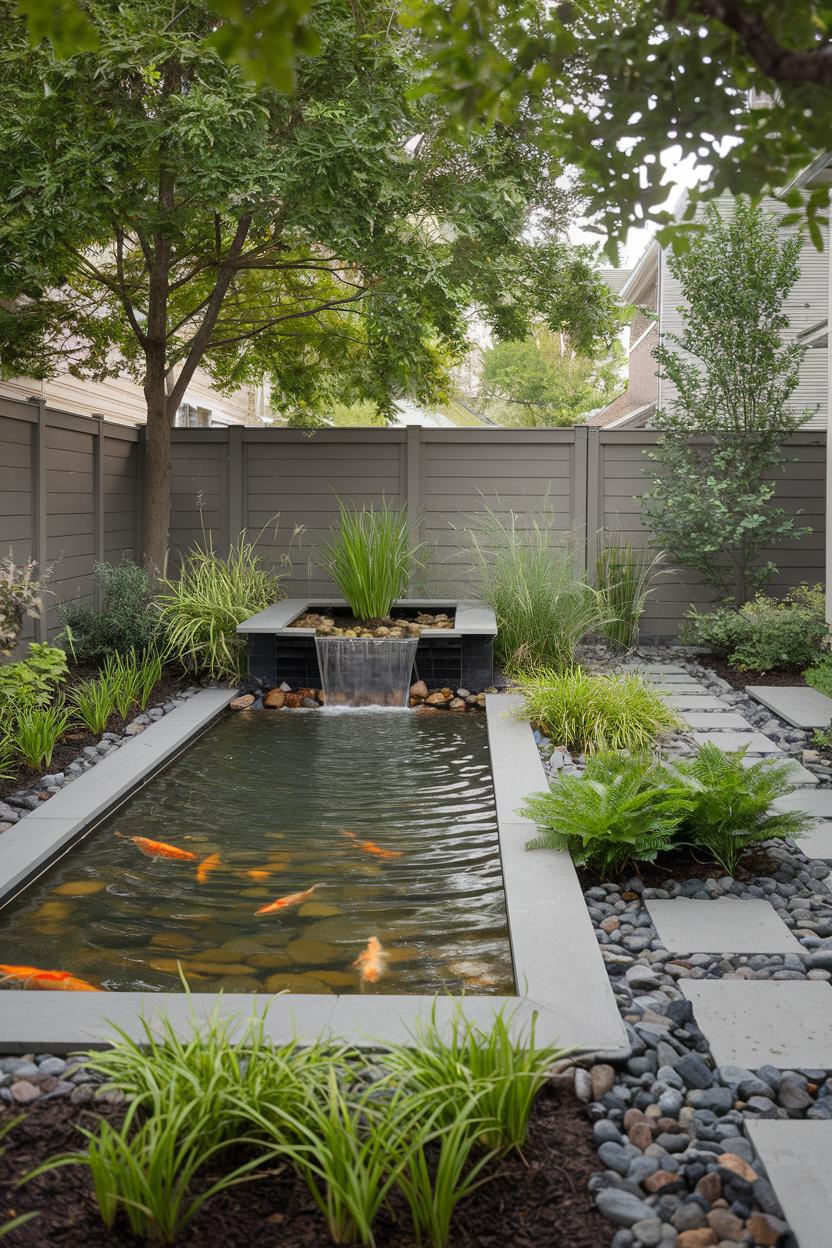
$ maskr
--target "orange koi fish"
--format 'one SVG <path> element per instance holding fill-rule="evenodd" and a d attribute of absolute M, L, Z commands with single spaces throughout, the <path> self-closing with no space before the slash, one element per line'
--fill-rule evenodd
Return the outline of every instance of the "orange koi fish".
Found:
<path fill-rule="evenodd" d="M 356 840 L 356 834 L 354 831 L 347 829 L 341 829 L 339 834 L 344 837 L 352 840 Z"/>
<path fill-rule="evenodd" d="M 64 971 L 43 970 L 35 967 L 0 964 L 0 975 L 4 979 L 19 981 L 24 988 L 88 992 L 98 992 L 102 990 Z"/>
<path fill-rule="evenodd" d="M 359 842 L 359 847 L 363 852 L 385 859 L 390 859 L 399 857 L 403 855 L 403 851 L 395 851 L 384 848 L 369 840 Z"/>
<path fill-rule="evenodd" d="M 296 905 L 311 897 L 318 888 L 323 885 L 315 884 L 305 890 L 288 895 L 277 900 L 257 910 L 255 915 L 265 915 L 278 912 L 283 909 Z"/>
<path fill-rule="evenodd" d="M 205 884 L 209 873 L 221 865 L 221 857 L 219 853 L 214 853 L 205 858 L 198 866 L 196 872 L 196 879 L 198 884 Z"/>
<path fill-rule="evenodd" d="M 253 880 L 261 880 L 268 879 L 271 874 L 270 870 L 254 868 L 246 871 L 246 875 Z"/>
<path fill-rule="evenodd" d="M 141 851 L 148 856 L 180 861 L 196 861 L 198 856 L 194 853 L 169 844 L 138 836 L 130 838 Z"/>
<path fill-rule="evenodd" d="M 362 983 L 376 983 L 387 968 L 387 954 L 377 937 L 373 936 L 369 939 L 366 947 L 353 962 L 353 966 L 360 970 Z"/>

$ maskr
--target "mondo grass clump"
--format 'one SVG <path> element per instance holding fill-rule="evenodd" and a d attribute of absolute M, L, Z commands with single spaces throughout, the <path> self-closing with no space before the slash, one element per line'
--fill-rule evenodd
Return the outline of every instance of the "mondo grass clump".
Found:
<path fill-rule="evenodd" d="M 393 508 L 385 501 L 379 506 L 372 505 L 359 508 L 339 500 L 339 518 L 330 535 L 325 551 L 323 565 L 347 602 L 356 620 L 376 620 L 386 617 L 397 599 L 405 595 L 413 572 L 420 564 L 419 549 L 411 547 L 406 508 Z"/>
<path fill-rule="evenodd" d="M 565 747 L 572 751 L 589 753 L 600 750 L 643 751 L 662 736 L 680 728 L 682 723 L 659 695 L 651 689 L 636 675 L 595 675 L 577 666 L 564 672 L 541 666 L 518 676 L 518 688 L 524 699 L 523 717 L 532 721 L 555 745 Z"/>
<path fill-rule="evenodd" d="M 324 1221 L 331 1243 L 375 1246 L 379 1217 L 409 1217 L 416 1245 L 446 1248 L 458 1202 L 498 1174 L 498 1159 L 525 1142 L 534 1101 L 562 1051 L 535 1043 L 534 1028 L 518 1033 L 503 1012 L 496 1012 L 492 1029 L 471 1024 L 458 1003 L 442 1027 L 435 1013 L 409 1046 L 378 1047 L 370 1054 L 325 1043 L 272 1045 L 265 1032 L 266 1012 L 247 1019 L 222 1018 L 218 1005 L 206 1020 L 193 1015 L 192 1034 L 183 1038 L 168 1020 L 146 1022 L 137 1040 L 118 1031 L 112 1048 L 89 1056 L 88 1064 L 124 1093 L 129 1107 L 119 1124 L 104 1120 L 82 1129 L 84 1147 L 55 1156 L 24 1177 L 24 1182 L 63 1166 L 83 1166 L 89 1171 L 100 1217 L 109 1231 L 127 1230 L 149 1244 L 174 1244 L 206 1203 L 232 1186 L 290 1168 L 307 1188 Z"/>

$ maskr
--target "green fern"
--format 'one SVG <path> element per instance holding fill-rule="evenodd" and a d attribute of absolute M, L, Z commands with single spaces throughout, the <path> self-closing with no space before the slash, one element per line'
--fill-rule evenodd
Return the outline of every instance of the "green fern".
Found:
<path fill-rule="evenodd" d="M 712 743 L 703 745 L 693 760 L 679 762 L 672 770 L 676 780 L 686 786 L 691 806 L 680 832 L 683 841 L 693 848 L 704 848 L 729 875 L 733 875 L 741 855 L 751 845 L 772 839 L 793 838 L 804 830 L 810 817 L 802 811 L 770 812 L 770 806 L 774 799 L 790 791 L 792 787 L 788 779 L 789 764 L 773 764 L 763 760 L 746 767 L 743 762 L 745 750 L 727 755 Z"/>
<path fill-rule="evenodd" d="M 658 854 L 669 849 L 680 826 L 692 803 L 685 786 L 675 781 L 669 770 L 644 753 L 632 756 L 610 752 L 603 752 L 590 756 L 583 776 L 566 775 L 559 777 L 549 792 L 534 795 L 528 800 L 521 813 L 535 821 L 542 830 L 542 835 L 528 842 L 528 849 L 549 848 L 570 851 L 576 865 L 593 867 L 605 874 L 631 862 L 654 861 Z"/>

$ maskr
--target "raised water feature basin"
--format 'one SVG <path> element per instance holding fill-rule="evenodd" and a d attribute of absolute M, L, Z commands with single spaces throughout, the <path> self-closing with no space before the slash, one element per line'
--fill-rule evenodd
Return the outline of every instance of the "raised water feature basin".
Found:
<path fill-rule="evenodd" d="M 425 627 L 418 636 L 413 666 L 413 680 L 423 680 L 430 686 L 464 687 L 475 692 L 488 688 L 494 682 L 493 645 L 497 630 L 494 612 L 483 602 L 441 599 L 401 599 L 394 605 L 391 615 L 414 618 L 420 613 L 447 613 L 453 621 L 453 627 Z M 240 624 L 236 631 L 246 636 L 248 644 L 248 675 L 255 684 L 272 687 L 285 683 L 293 688 L 307 687 L 320 688 L 323 683 L 316 646 L 315 629 L 298 627 L 295 621 L 310 613 L 331 613 L 337 618 L 347 609 L 345 601 L 332 598 L 291 598 L 275 604 Z"/>
<path fill-rule="evenodd" d="M 0 963 L 62 970 L 105 990 L 181 992 L 179 967 L 195 991 L 332 993 L 514 992 L 485 716 L 429 717 L 396 710 L 352 709 L 341 711 L 227 715 L 0 912 Z M 187 860 L 147 854 L 147 838 L 193 856 Z M 286 897 L 299 899 L 270 913 L 257 912 Z M 374 959 L 364 956 L 372 938 L 382 949 Z"/>

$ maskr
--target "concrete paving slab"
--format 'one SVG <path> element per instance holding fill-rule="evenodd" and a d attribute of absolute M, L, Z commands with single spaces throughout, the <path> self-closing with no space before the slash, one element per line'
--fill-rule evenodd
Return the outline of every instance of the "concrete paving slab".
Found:
<path fill-rule="evenodd" d="M 753 1070 L 767 1064 L 782 1069 L 817 1068 L 832 1069 L 832 985 L 819 981 L 783 981 L 699 980 L 679 979 L 679 987 L 693 1007 L 695 1021 L 705 1035 L 717 1065 L 737 1065 Z"/>
<path fill-rule="evenodd" d="M 641 674 L 647 674 L 651 675 L 662 674 L 668 674 L 677 675 L 682 674 L 689 678 L 689 674 L 680 664 L 646 663 L 630 663 L 622 665 L 626 671 L 635 671 Z"/>
<path fill-rule="evenodd" d="M 832 1121 L 764 1120 L 749 1118 L 745 1123 L 747 1133 L 764 1166 L 799 1248 L 829 1248 L 832 1222 L 832 1186 L 828 1180 L 832 1163 Z"/>
<path fill-rule="evenodd" d="M 795 727 L 807 729 L 828 727 L 832 721 L 832 699 L 809 686 L 776 686 L 750 685 L 746 687 L 747 693 L 788 723 Z"/>
<path fill-rule="evenodd" d="M 832 786 L 823 786 L 812 792 L 805 792 L 799 791 L 787 794 L 774 800 L 772 807 L 777 810 L 783 811 L 790 810 L 799 810 L 804 811 L 819 818 L 832 820 Z"/>
<path fill-rule="evenodd" d="M 698 730 L 713 731 L 736 730 L 753 732 L 753 728 L 750 722 L 739 713 L 723 710 L 719 712 L 713 711 L 691 711 L 683 712 L 681 716 L 690 727 Z"/>
<path fill-rule="evenodd" d="M 768 901 L 753 899 L 720 898 L 711 900 L 684 898 L 646 900 L 645 904 L 664 947 L 672 954 L 715 953 L 733 954 L 750 953 L 803 953 L 804 949 Z"/>
<path fill-rule="evenodd" d="M 680 683 L 676 684 L 650 684 L 650 686 L 659 696 L 666 697 L 685 695 L 702 696 L 703 690 L 702 686 L 692 682 L 686 683 Z"/>
<path fill-rule="evenodd" d="M 675 710 L 682 711 L 726 711 L 725 703 L 715 696 L 701 693 L 691 693 L 689 694 L 669 694 L 663 695 L 667 704 Z"/>
<path fill-rule="evenodd" d="M 766 736 L 760 733 L 751 731 L 747 732 L 737 731 L 708 732 L 697 731 L 692 734 L 694 742 L 699 746 L 709 743 L 715 744 L 725 752 L 734 752 L 746 748 L 750 754 L 765 754 L 782 755 L 783 751 L 772 741 Z"/>
<path fill-rule="evenodd" d="M 832 821 L 819 821 L 795 840 L 797 847 L 809 858 L 832 863 Z"/>
<path fill-rule="evenodd" d="M 776 766 L 787 766 L 786 777 L 789 782 L 796 786 L 814 786 L 820 783 L 818 776 L 799 763 L 793 758 L 789 758 L 785 764 L 782 757 L 775 756 L 763 759 L 744 756 L 742 765 L 748 768 L 762 761 Z"/>
<path fill-rule="evenodd" d="M 694 683 L 694 678 L 688 673 L 681 670 L 677 673 L 673 672 L 658 672 L 652 673 L 643 671 L 639 673 L 646 683 L 665 685 L 688 684 Z"/>

